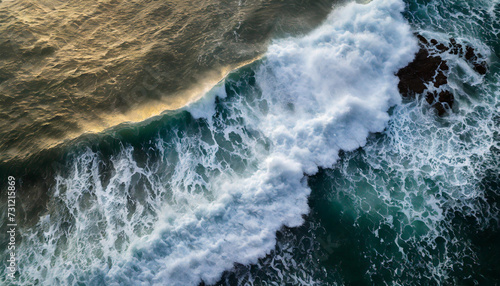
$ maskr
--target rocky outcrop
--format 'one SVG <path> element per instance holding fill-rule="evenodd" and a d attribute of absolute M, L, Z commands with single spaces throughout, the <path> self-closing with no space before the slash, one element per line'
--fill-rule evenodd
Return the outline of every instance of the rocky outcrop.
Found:
<path fill-rule="evenodd" d="M 412 62 L 407 66 L 398 71 L 397 75 L 400 79 L 398 87 L 402 95 L 408 97 L 413 97 L 417 94 L 423 93 L 427 88 L 427 84 L 434 81 L 434 86 L 438 87 L 443 84 L 447 84 L 447 78 L 443 72 L 449 70 L 445 60 L 444 62 L 440 56 L 431 56 L 426 48 L 421 48 L 417 54 L 413 62 Z"/>
<path fill-rule="evenodd" d="M 445 114 L 448 108 L 450 110 L 453 105 L 454 101 L 454 97 L 452 93 L 447 90 L 445 90 L 438 93 L 436 91 L 432 92 L 428 92 L 426 95 L 426 101 L 435 108 L 439 115 L 441 116 Z"/>
<path fill-rule="evenodd" d="M 397 75 L 400 80 L 398 87 L 400 92 L 404 97 L 413 98 L 418 94 L 423 94 L 431 84 L 436 88 L 447 85 L 448 81 L 447 75 L 449 70 L 447 62 L 442 58 L 442 54 L 447 53 L 459 56 L 465 59 L 477 73 L 483 75 L 487 73 L 488 67 L 486 62 L 481 54 L 477 53 L 473 47 L 469 46 L 465 46 L 465 48 L 454 39 L 450 38 L 449 43 L 445 45 L 434 39 L 428 40 L 420 34 L 415 34 L 419 41 L 420 49 L 412 62 L 405 67 L 398 71 Z M 454 98 L 453 93 L 446 89 L 439 92 L 435 91 L 427 93 L 425 98 L 428 103 L 435 108 L 439 115 L 444 115 L 448 109 L 450 111 L 454 103 Z"/>

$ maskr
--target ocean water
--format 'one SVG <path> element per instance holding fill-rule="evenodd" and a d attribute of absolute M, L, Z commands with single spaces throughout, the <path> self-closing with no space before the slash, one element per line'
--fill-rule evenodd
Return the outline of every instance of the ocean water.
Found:
<path fill-rule="evenodd" d="M 0 171 L 20 178 L 19 269 L 15 280 L 9 280 L 0 267 L 2 285 L 494 285 L 500 284 L 498 200 L 499 196 L 500 67 L 499 62 L 500 3 L 496 1 L 422 1 L 374 0 L 368 3 L 351 3 L 335 8 L 320 25 L 304 35 L 285 37 L 272 41 L 261 59 L 231 72 L 198 101 L 139 123 L 124 123 L 100 133 L 87 134 L 34 156 L 30 161 L 2 164 Z M 449 67 L 449 86 L 456 99 L 452 112 L 439 118 L 421 95 L 414 99 L 402 99 L 398 91 L 396 72 L 413 60 L 419 46 L 413 32 L 445 42 L 451 37 L 465 45 L 470 45 L 487 58 L 490 71 L 481 77 L 460 56 L 446 55 Z M 6 249 L 7 236 L 2 232 L 0 249 Z M 2 260 L 9 254 L 2 250 Z"/>
<path fill-rule="evenodd" d="M 0 162 L 24 160 L 60 143 L 89 132 L 97 133 L 123 122 L 139 122 L 168 110 L 177 109 L 198 98 L 224 77 L 230 71 L 263 55 L 271 39 L 288 35 L 306 33 L 325 19 L 334 4 L 344 1 L 324 0 L 274 0 L 252 1 L 243 0 L 205 1 L 177 0 L 163 1 L 133 0 L 127 1 L 59 0 L 15 1 L 0 1 L 0 119 Z"/>

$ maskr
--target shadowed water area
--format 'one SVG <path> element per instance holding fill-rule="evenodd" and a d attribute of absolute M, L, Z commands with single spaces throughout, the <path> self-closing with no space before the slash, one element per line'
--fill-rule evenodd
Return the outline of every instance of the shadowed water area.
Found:
<path fill-rule="evenodd" d="M 333 0 L 243 1 L 32 1 L 4 1 L 0 3 L 0 160 L 4 162 L 14 158 L 20 159 L 86 132 L 98 132 L 122 122 L 143 120 L 169 109 L 179 108 L 200 95 L 219 80 L 230 70 L 260 56 L 271 38 L 306 32 L 321 22 L 332 8 Z"/>

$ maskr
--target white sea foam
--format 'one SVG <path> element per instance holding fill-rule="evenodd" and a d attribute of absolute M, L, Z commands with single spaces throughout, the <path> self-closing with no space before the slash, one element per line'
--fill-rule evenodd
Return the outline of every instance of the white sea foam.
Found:
<path fill-rule="evenodd" d="M 213 98 L 187 108 L 200 123 L 197 130 L 168 130 L 168 136 L 161 134 L 156 145 L 161 158 L 142 167 L 133 159 L 133 147 L 126 147 L 110 161 L 111 178 L 103 179 L 99 173 L 103 167 L 99 153 L 88 151 L 75 160 L 70 176 L 58 178 L 51 204 L 52 212 L 43 217 L 30 236 L 25 237 L 25 253 L 31 253 L 21 273 L 27 284 L 37 279 L 45 285 L 73 284 L 80 281 L 95 285 L 105 284 L 112 285 L 196 285 L 202 280 L 209 284 L 217 281 L 224 270 L 230 269 L 236 263 L 253 263 L 274 248 L 276 231 L 284 225 L 294 227 L 303 223 L 302 215 L 308 212 L 307 198 L 310 192 L 304 174 L 315 174 L 319 167 L 330 167 L 337 161 L 339 150 L 352 150 L 364 145 L 369 132 L 382 132 L 388 120 L 388 108 L 400 101 L 395 72 L 412 60 L 417 47 L 409 26 L 401 15 L 404 5 L 401 0 L 375 0 L 366 5 L 350 4 L 333 12 L 323 25 L 305 37 L 281 40 L 272 44 L 256 71 L 257 94 L 240 94 L 221 103 L 225 111 L 224 115 L 217 114 Z M 219 97 L 226 98 L 225 91 L 220 90 Z"/>

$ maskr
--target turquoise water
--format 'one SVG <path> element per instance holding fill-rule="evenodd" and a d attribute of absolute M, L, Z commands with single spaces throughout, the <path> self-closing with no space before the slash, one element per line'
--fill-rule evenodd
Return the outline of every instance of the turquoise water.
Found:
<path fill-rule="evenodd" d="M 272 43 L 263 59 L 233 72 L 200 100 L 181 110 L 169 112 L 140 124 L 123 124 L 101 134 L 87 135 L 39 157 L 34 163 L 47 170 L 40 188 L 50 190 L 37 200 L 47 206 L 45 211 L 27 207 L 26 214 L 36 213 L 37 219 L 28 220 L 21 228 L 20 262 L 17 281 L 5 280 L 5 270 L 1 269 L 2 282 L 23 285 L 196 285 L 200 283 L 226 285 L 492 285 L 499 283 L 498 253 L 499 131 L 500 122 L 499 3 L 490 1 L 467 2 L 376 0 L 365 5 L 352 4 L 336 9 L 322 25 L 308 35 L 278 40 Z M 453 36 L 459 43 L 471 45 L 488 58 L 490 69 L 486 76 L 477 75 L 463 59 L 453 55 L 445 56 L 450 67 L 449 86 L 455 95 L 456 103 L 451 114 L 438 118 L 423 98 L 403 101 L 397 89 L 398 79 L 394 74 L 412 60 L 418 47 L 414 31 L 442 42 Z M 38 185 L 42 179 L 30 178 L 25 174 L 26 185 Z M 27 166 L 13 166 L 19 170 Z"/>

